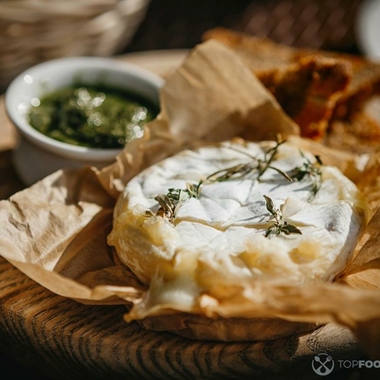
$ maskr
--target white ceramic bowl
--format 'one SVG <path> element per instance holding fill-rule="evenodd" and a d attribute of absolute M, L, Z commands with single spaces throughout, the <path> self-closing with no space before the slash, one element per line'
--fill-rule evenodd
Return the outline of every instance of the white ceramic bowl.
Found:
<path fill-rule="evenodd" d="M 34 129 L 28 122 L 27 113 L 31 105 L 32 99 L 37 98 L 79 80 L 81 83 L 89 85 L 101 82 L 103 85 L 126 90 L 139 95 L 159 107 L 159 90 L 163 83 L 163 79 L 155 74 L 133 65 L 110 58 L 88 57 L 71 57 L 51 60 L 31 67 L 16 77 L 7 88 L 5 95 L 5 105 L 8 116 L 20 133 L 20 141 L 13 154 L 15 168 L 22 181 L 27 185 L 33 184 L 38 180 L 55 171 L 62 168 L 77 168 L 87 165 L 103 167 L 113 162 L 120 149 L 97 149 L 77 146 L 61 142 L 48 137 Z"/>

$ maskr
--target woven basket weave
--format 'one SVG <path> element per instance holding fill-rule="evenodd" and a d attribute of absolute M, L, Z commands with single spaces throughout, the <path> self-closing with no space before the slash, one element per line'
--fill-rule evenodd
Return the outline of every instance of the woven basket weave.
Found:
<path fill-rule="evenodd" d="M 0 2 L 0 91 L 4 91 L 6 87 L 15 76 L 27 68 L 37 63 L 56 58 L 68 56 L 88 55 L 93 56 L 108 56 L 120 52 L 129 43 L 145 16 L 150 0 L 4 0 Z"/>

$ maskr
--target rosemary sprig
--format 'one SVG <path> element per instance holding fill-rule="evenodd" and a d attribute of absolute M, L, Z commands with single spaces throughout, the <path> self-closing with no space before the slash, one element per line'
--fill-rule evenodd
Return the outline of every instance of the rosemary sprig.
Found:
<path fill-rule="evenodd" d="M 284 219 L 280 209 L 275 208 L 275 206 L 271 198 L 265 195 L 264 196 L 265 200 L 267 209 L 274 219 L 274 223 L 267 229 L 264 235 L 266 237 L 277 236 L 282 233 L 286 235 L 293 234 L 302 234 L 302 232 L 295 226 L 287 223 Z"/>

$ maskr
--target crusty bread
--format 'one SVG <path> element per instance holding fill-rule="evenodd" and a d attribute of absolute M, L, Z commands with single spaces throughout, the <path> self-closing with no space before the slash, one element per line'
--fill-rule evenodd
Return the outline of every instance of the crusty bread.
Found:
<path fill-rule="evenodd" d="M 362 114 L 364 106 L 373 95 L 379 93 L 380 85 L 380 64 L 352 55 L 307 49 L 297 49 L 265 39 L 242 33 L 222 28 L 216 28 L 208 31 L 203 35 L 203 40 L 215 39 L 224 44 L 236 52 L 252 71 L 275 96 L 287 114 L 297 122 L 301 129 L 302 136 L 324 141 L 334 145 L 343 138 L 347 139 L 343 144 L 349 149 L 356 151 L 359 143 L 361 150 L 368 150 L 367 141 L 380 143 L 380 123 L 376 124 L 372 119 Z M 333 135 L 343 131 L 338 126 L 346 125 L 344 132 L 345 137 Z"/>
<path fill-rule="evenodd" d="M 288 72 L 297 67 L 297 61 L 294 59 L 295 53 L 294 49 L 288 46 L 275 43 L 268 39 L 263 39 L 222 28 L 215 28 L 205 32 L 203 36 L 203 40 L 215 39 L 234 50 L 248 65 L 253 72 L 266 84 L 273 80 L 272 77 L 280 73 Z"/>

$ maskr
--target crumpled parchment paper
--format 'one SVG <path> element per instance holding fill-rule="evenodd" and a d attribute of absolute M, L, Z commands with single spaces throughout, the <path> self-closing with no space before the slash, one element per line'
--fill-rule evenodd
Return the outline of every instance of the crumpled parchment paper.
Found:
<path fill-rule="evenodd" d="M 146 167 L 183 149 L 210 142 L 227 140 L 237 136 L 254 140 L 273 139 L 279 134 L 320 156 L 325 164 L 337 166 L 361 188 L 370 201 L 373 215 L 359 244 L 353 260 L 347 267 L 343 275 L 333 284 L 306 285 L 301 287 L 280 285 L 264 286 L 257 285 L 252 289 L 250 298 L 235 297 L 234 301 L 213 310 L 225 317 L 235 316 L 252 318 L 261 317 L 279 317 L 289 321 L 326 323 L 333 322 L 349 327 L 372 355 L 379 355 L 380 342 L 380 213 L 378 209 L 380 188 L 380 158 L 375 153 L 367 160 L 347 153 L 329 149 L 315 142 L 299 138 L 299 127 L 286 115 L 273 97 L 252 74 L 246 66 L 227 48 L 214 41 L 207 41 L 192 50 L 185 61 L 167 80 L 161 92 L 161 114 L 147 126 L 143 137 L 128 144 L 111 165 L 102 169 L 88 167 L 78 170 L 59 170 L 28 188 L 0 202 L 0 254 L 29 277 L 56 294 L 90 304 L 127 304 L 139 302 L 146 289 L 125 266 L 120 265 L 106 239 L 112 228 L 112 216 L 117 197 L 129 180 Z"/>

